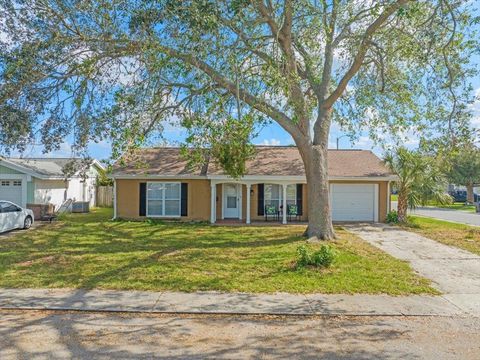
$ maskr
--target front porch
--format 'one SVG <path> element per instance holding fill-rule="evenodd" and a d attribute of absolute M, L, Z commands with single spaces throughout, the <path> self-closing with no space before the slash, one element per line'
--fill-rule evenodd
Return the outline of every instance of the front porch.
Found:
<path fill-rule="evenodd" d="M 225 179 L 227 180 L 210 180 L 211 190 L 210 222 L 213 224 L 228 225 L 254 224 L 259 225 L 274 225 L 291 223 L 300 224 L 305 223 L 307 218 L 302 209 L 305 186 L 297 181 L 291 180 L 271 180 L 267 181 L 237 180 Z"/>
<path fill-rule="evenodd" d="M 249 223 L 248 226 L 259 227 L 267 227 L 290 226 L 297 226 L 304 225 L 304 226 L 308 225 L 308 221 L 288 221 L 288 218 L 286 224 L 282 224 L 282 222 L 274 221 L 260 221 L 256 220 Z M 231 227 L 240 226 L 246 226 L 246 220 L 230 219 L 220 219 L 211 225 L 218 226 L 233 226 Z"/>

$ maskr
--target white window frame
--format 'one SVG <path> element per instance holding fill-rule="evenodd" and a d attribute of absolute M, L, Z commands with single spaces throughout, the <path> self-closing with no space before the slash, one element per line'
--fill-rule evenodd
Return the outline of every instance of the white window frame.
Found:
<path fill-rule="evenodd" d="M 181 216 L 181 182 L 156 181 L 151 181 L 153 182 L 147 182 L 146 189 L 146 215 L 147 217 L 158 218 L 180 218 Z M 162 202 L 162 212 L 164 215 L 161 215 L 149 214 L 149 193 L 148 189 L 150 184 L 177 184 L 179 185 L 179 189 L 178 193 L 179 197 L 178 199 L 179 205 L 179 211 L 178 215 L 165 215 L 165 204 L 165 200 L 176 200 L 174 199 L 166 199 L 165 196 L 165 190 L 163 190 L 163 194 L 162 199 L 151 199 L 156 201 L 161 200 Z"/>
<path fill-rule="evenodd" d="M 279 210 L 280 208 L 283 204 L 283 189 L 282 184 L 268 183 L 264 183 L 264 200 L 263 198 L 264 204 L 263 203 L 265 209 L 267 199 L 265 195 L 265 187 L 268 186 L 275 186 L 279 187 L 279 198 L 277 199 L 268 199 L 268 201 L 277 200 L 279 201 L 279 207 L 278 205 Z M 289 186 L 293 186 L 294 188 L 294 194 L 293 204 L 297 206 L 297 184 L 287 184 L 287 188 Z M 287 192 L 287 201 L 289 201 L 288 196 L 288 189 Z"/>
<path fill-rule="evenodd" d="M 10 186 L 10 180 L 2 180 L 1 182 L 1 186 Z"/>
<path fill-rule="evenodd" d="M 12 186 L 22 186 L 22 181 L 20 180 L 13 180 Z"/>

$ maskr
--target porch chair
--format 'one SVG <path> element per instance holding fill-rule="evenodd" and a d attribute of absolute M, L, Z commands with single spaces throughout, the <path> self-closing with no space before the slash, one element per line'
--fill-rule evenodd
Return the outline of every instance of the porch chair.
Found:
<path fill-rule="evenodd" d="M 274 218 L 274 219 L 278 221 L 278 210 L 276 206 L 274 205 L 265 205 L 264 213 L 265 217 L 265 221 L 268 221 L 268 217 L 270 216 Z"/>
<path fill-rule="evenodd" d="M 288 221 L 291 221 L 293 216 L 294 216 L 296 221 L 300 221 L 300 215 L 298 210 L 298 206 L 294 204 L 290 204 L 292 205 L 287 205 L 287 209 Z"/>

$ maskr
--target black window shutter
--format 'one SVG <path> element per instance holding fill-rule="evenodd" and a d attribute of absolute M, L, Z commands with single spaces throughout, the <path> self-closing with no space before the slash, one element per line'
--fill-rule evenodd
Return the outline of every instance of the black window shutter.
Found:
<path fill-rule="evenodd" d="M 257 195 L 258 203 L 258 214 L 259 216 L 263 216 L 264 214 L 264 184 L 259 184 L 257 185 L 258 189 L 258 197 Z"/>
<path fill-rule="evenodd" d="M 146 216 L 146 183 L 140 183 L 139 204 L 139 216 Z"/>
<path fill-rule="evenodd" d="M 181 216 L 187 216 L 188 214 L 188 183 L 181 183 Z"/>
<path fill-rule="evenodd" d="M 296 202 L 298 211 L 298 215 L 302 215 L 303 213 L 303 184 L 297 184 L 296 193 Z"/>

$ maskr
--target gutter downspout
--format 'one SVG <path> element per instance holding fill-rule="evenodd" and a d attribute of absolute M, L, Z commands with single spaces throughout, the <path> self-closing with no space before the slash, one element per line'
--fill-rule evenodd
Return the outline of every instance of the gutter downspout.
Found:
<path fill-rule="evenodd" d="M 117 198 L 116 179 L 114 179 L 113 184 L 113 206 L 114 210 L 113 219 L 111 220 L 115 220 L 117 217 Z"/>

